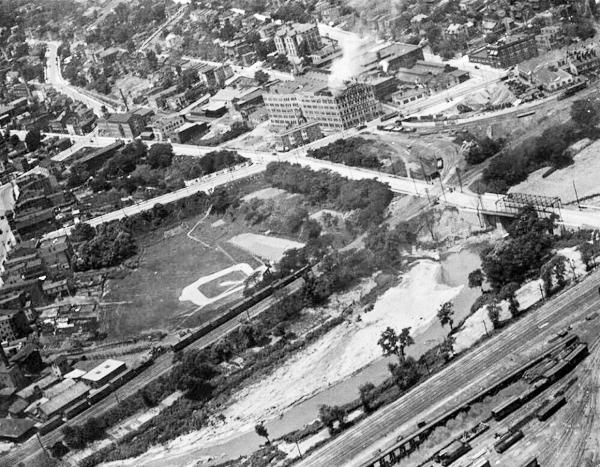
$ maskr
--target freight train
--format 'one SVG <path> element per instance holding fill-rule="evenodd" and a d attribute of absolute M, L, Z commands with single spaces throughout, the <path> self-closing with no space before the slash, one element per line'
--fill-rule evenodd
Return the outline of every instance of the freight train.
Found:
<path fill-rule="evenodd" d="M 171 346 L 173 351 L 179 351 L 215 329 L 239 315 L 264 299 L 271 295 L 277 290 L 289 284 L 311 269 L 312 265 L 306 265 L 293 273 L 272 283 L 236 304 L 224 314 L 210 321 L 181 339 Z"/>

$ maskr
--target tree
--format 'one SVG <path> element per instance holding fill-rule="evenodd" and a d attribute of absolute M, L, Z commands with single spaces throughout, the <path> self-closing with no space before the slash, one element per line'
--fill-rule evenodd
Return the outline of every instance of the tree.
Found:
<path fill-rule="evenodd" d="M 76 243 L 91 240 L 95 235 L 95 231 L 93 227 L 86 223 L 82 222 L 76 224 L 71 233 L 71 241 Z"/>
<path fill-rule="evenodd" d="M 447 324 L 449 325 L 451 332 L 453 329 L 453 319 L 454 313 L 453 304 L 450 302 L 444 302 L 440 307 L 437 313 L 437 316 L 439 320 L 441 325 L 443 326 Z"/>
<path fill-rule="evenodd" d="M 74 449 L 82 449 L 85 445 L 85 441 L 82 435 L 82 429 L 78 426 L 74 426 L 66 425 L 62 431 L 64 436 L 64 440 L 67 445 L 68 446 Z"/>
<path fill-rule="evenodd" d="M 493 326 L 496 330 L 500 325 L 500 315 L 501 309 L 499 305 L 495 302 L 487 305 L 488 315 L 489 318 L 492 323 Z"/>
<path fill-rule="evenodd" d="M 590 99 L 580 99 L 573 102 L 571 106 L 570 113 L 571 119 L 581 126 L 586 127 L 594 127 L 600 123 L 600 114 L 597 101 Z"/>
<path fill-rule="evenodd" d="M 365 413 L 369 413 L 374 409 L 373 404 L 375 400 L 375 396 L 374 392 L 375 386 L 372 382 L 367 382 L 359 387 L 360 399 Z"/>
<path fill-rule="evenodd" d="M 447 336 L 444 340 L 440 346 L 440 351 L 446 361 L 450 359 L 454 353 L 454 347 L 456 340 L 457 339 L 453 336 Z"/>
<path fill-rule="evenodd" d="M 271 444 L 268 433 L 268 431 L 264 425 L 263 422 L 261 422 L 255 425 L 255 431 L 258 436 L 266 438 L 267 442 L 267 444 Z"/>
<path fill-rule="evenodd" d="M 321 405 L 319 409 L 319 417 L 322 423 L 327 426 L 331 435 L 335 430 L 335 423 L 338 422 L 338 428 L 341 428 L 344 424 L 347 413 L 340 406 L 335 406 Z"/>
<path fill-rule="evenodd" d="M 483 283 L 485 278 L 483 273 L 481 269 L 477 269 L 468 274 L 468 284 L 470 288 L 480 287 L 483 293 Z"/>
<path fill-rule="evenodd" d="M 254 79 L 259 83 L 257 84 L 262 85 L 269 81 L 270 78 L 268 73 L 260 69 L 255 72 Z"/>
<path fill-rule="evenodd" d="M 165 168 L 171 166 L 174 157 L 173 150 L 171 144 L 165 143 L 159 143 L 151 146 L 148 152 L 147 161 L 148 165 L 153 169 L 161 168 Z"/>
<path fill-rule="evenodd" d="M 409 356 L 398 364 L 390 363 L 388 367 L 395 383 L 401 391 L 405 391 L 418 382 L 420 375 L 416 361 Z"/>
<path fill-rule="evenodd" d="M 41 141 L 41 134 L 38 128 L 30 130 L 26 135 L 25 140 L 28 152 L 32 152 L 38 149 L 40 145 Z"/>
<path fill-rule="evenodd" d="M 401 355 L 403 360 L 405 360 L 405 348 L 410 346 L 414 344 L 414 340 L 410 334 L 411 327 L 406 327 L 401 330 L 399 337 L 399 346 Z"/>
<path fill-rule="evenodd" d="M 400 358 L 400 354 L 399 337 L 393 328 L 387 327 L 382 333 L 378 341 L 378 345 L 382 348 L 383 356 L 389 356 L 394 355 Z"/>

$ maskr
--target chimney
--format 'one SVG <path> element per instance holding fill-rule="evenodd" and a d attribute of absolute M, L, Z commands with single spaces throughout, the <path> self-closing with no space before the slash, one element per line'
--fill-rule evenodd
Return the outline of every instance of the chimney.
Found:
<path fill-rule="evenodd" d="M 7 357 L 3 348 L 2 344 L 0 342 L 0 359 L 5 368 L 9 368 L 9 363 Z"/>

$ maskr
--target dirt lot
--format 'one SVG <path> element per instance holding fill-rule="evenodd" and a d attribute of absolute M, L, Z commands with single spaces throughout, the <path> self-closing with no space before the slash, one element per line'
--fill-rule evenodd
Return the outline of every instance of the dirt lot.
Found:
<path fill-rule="evenodd" d="M 363 133 L 359 136 L 373 142 L 372 152 L 382 159 L 387 159 L 393 162 L 399 160 L 403 162 L 406 169 L 411 171 L 416 178 L 421 178 L 422 169 L 421 161 L 428 172 L 435 170 L 436 159 L 441 157 L 444 161 L 443 177 L 448 173 L 449 169 L 462 161 L 459 151 L 460 146 L 454 143 L 451 136 L 441 134 L 429 135 L 405 134 L 380 131 L 372 133 Z"/>
<path fill-rule="evenodd" d="M 227 222 L 211 225 L 221 218 L 210 216 L 197 225 L 204 217 L 204 213 L 195 219 L 188 219 L 184 229 L 170 228 L 166 239 L 162 232 L 157 232 L 152 241 L 147 242 L 140 255 L 139 267 L 122 280 L 109 281 L 107 294 L 103 299 L 108 302 L 124 302 L 107 313 L 109 321 L 109 337 L 132 335 L 148 329 L 171 329 L 182 323 L 186 317 L 193 316 L 199 307 L 188 301 L 179 302 L 183 288 L 202 277 L 240 263 L 248 263 L 253 269 L 261 265 L 256 258 L 226 241 L 231 237 L 249 231 L 244 224 Z M 240 298 L 241 291 L 203 308 L 200 316 L 205 319 L 213 318 L 215 309 L 228 301 Z M 192 238 L 188 237 L 188 232 L 195 226 Z"/>

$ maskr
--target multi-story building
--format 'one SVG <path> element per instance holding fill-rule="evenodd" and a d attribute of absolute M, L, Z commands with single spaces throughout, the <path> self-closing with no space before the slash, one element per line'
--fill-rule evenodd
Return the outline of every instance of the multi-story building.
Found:
<path fill-rule="evenodd" d="M 285 55 L 291 58 L 300 58 L 312 54 L 321 48 L 322 44 L 317 25 L 312 23 L 294 23 L 282 26 L 275 35 L 274 40 L 277 52 L 281 55 Z"/>
<path fill-rule="evenodd" d="M 271 88 L 263 97 L 272 125 L 281 128 L 290 128 L 308 123 L 319 123 L 323 130 L 337 131 L 355 126 L 372 119 L 376 118 L 380 111 L 379 103 L 375 98 L 372 86 L 367 84 L 354 82 L 335 92 L 328 87 L 327 75 L 316 73 L 309 73 L 293 81 L 283 82 Z"/>
<path fill-rule="evenodd" d="M 129 112 L 125 113 L 117 113 L 111 114 L 108 118 L 98 120 L 98 127 L 102 134 L 116 138 L 121 138 L 132 139 L 138 136 L 144 129 L 144 123 L 142 118 L 137 114 L 133 112 Z"/>
<path fill-rule="evenodd" d="M 177 130 L 184 125 L 185 121 L 184 117 L 178 114 L 172 114 L 168 115 L 156 115 L 150 125 L 157 141 L 168 141 L 175 135 Z"/>
<path fill-rule="evenodd" d="M 211 88 L 219 88 L 224 86 L 226 80 L 233 76 L 233 73 L 230 65 L 226 64 L 215 66 L 207 64 L 203 64 L 196 68 L 200 80 L 207 86 Z"/>
<path fill-rule="evenodd" d="M 522 35 L 507 36 L 502 38 L 493 44 L 488 44 L 481 48 L 469 54 L 469 61 L 475 63 L 479 63 L 491 66 L 497 68 L 508 68 L 538 55 L 535 37 L 530 35 L 520 34 Z"/>
<path fill-rule="evenodd" d="M 562 32 L 562 27 L 559 25 L 552 25 L 550 26 L 546 26 L 541 28 L 540 33 L 535 36 L 536 43 L 538 50 L 550 50 L 560 45 L 564 38 Z"/>

